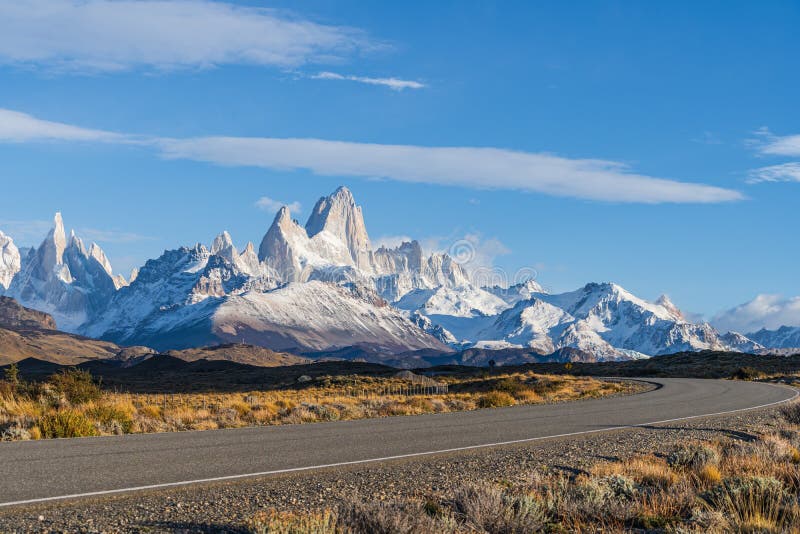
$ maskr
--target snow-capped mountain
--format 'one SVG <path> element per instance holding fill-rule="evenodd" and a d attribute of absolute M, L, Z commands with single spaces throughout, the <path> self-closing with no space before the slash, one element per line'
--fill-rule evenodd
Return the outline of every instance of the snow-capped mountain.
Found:
<path fill-rule="evenodd" d="M 792 326 L 782 326 L 776 330 L 771 330 L 763 329 L 753 333 L 747 334 L 747 337 L 758 343 L 764 347 L 783 349 L 800 348 L 800 327 Z"/>
<path fill-rule="evenodd" d="M 656 355 L 687 350 L 724 349 L 729 348 L 710 325 L 687 323 L 675 306 L 665 306 L 666 296 L 658 304 L 642 300 L 617 285 L 592 283 L 577 291 L 560 294 L 553 294 L 531 291 L 529 299 L 518 299 L 515 304 L 497 315 L 464 321 L 443 320 L 452 334 L 457 338 L 470 339 L 479 347 L 505 348 L 516 347 L 530 348 L 543 353 L 549 353 L 566 347 L 584 350 L 602 359 L 615 359 Z"/>
<path fill-rule="evenodd" d="M 318 270 L 329 272 L 338 267 L 331 259 L 319 255 L 312 263 L 298 264 L 301 270 L 292 272 L 281 269 L 281 262 L 258 261 L 251 243 L 240 254 L 226 231 L 214 240 L 210 250 L 201 244 L 164 253 L 160 258 L 148 261 L 131 284 L 115 294 L 102 318 L 84 325 L 83 333 L 125 344 L 140 344 L 162 349 L 177 349 L 233 341 L 261 345 L 276 349 L 314 350 L 365 343 L 396 352 L 430 347 L 447 350 L 446 346 L 420 329 L 368 287 L 350 283 L 328 283 L 312 279 Z M 285 214 L 279 213 L 267 235 L 276 235 L 276 229 L 286 223 Z M 308 259 L 296 254 L 297 248 L 287 247 L 285 258 Z M 304 281 L 295 281 L 297 272 L 303 272 Z M 343 251 L 342 247 L 335 247 L 336 253 Z"/>
<path fill-rule="evenodd" d="M 0 231 L 0 294 L 4 293 L 9 287 L 14 276 L 19 272 L 21 265 L 21 259 L 19 250 L 15 245 L 12 238 Z"/>
<path fill-rule="evenodd" d="M 102 249 L 94 243 L 87 249 L 80 238 L 72 232 L 68 239 L 65 232 L 61 214 L 57 213 L 54 219 L 54 227 L 38 248 L 31 249 L 27 255 L 21 258 L 20 266 L 4 294 L 14 298 L 24 306 L 49 313 L 54 317 L 58 326 L 67 331 L 76 331 L 80 325 L 93 320 L 106 306 L 118 289 L 128 283 L 122 276 L 114 276 L 111 265 Z"/>
<path fill-rule="evenodd" d="M 249 242 L 240 252 L 226 231 L 217 236 L 209 246 L 200 244 L 167 251 L 132 273 L 129 282 L 114 273 L 103 251 L 94 243 L 87 249 L 74 233 L 67 238 L 60 215 L 56 215 L 53 229 L 39 247 L 21 255 L 10 238 L 0 233 L 0 290 L 29 307 L 53 313 L 60 328 L 117 343 L 147 345 L 163 350 L 239 341 L 281 350 L 320 350 L 366 344 L 382 351 L 400 352 L 425 348 L 446 351 L 450 348 L 498 349 L 519 347 L 545 354 L 576 348 L 600 359 L 632 358 L 703 349 L 756 350 L 767 344 L 733 332 L 721 335 L 708 324 L 691 323 L 665 295 L 655 302 L 644 301 L 614 283 L 590 284 L 576 291 L 551 295 L 533 280 L 508 287 L 482 287 L 448 254 L 424 251 L 418 241 L 405 242 L 394 248 L 372 248 L 362 211 L 347 188 L 341 187 L 330 196 L 319 199 L 304 226 L 293 218 L 287 206 L 279 210 L 257 249 Z"/>

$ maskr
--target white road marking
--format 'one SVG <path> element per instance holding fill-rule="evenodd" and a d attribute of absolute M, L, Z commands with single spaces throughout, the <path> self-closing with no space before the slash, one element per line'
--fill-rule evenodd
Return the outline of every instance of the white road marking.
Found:
<path fill-rule="evenodd" d="M 794 392 L 793 396 L 787 399 L 753 407 L 677 418 L 631 425 L 624 425 L 576 432 L 476 445 L 422 452 L 342 462 L 234 475 L 223 476 L 201 479 L 147 485 L 66 495 L 23 500 L 0 503 L 0 508 L 5 507 L 33 504 L 62 500 L 76 499 L 139 491 L 233 480 L 299 472 L 395 460 L 493 447 L 590 434 L 676 422 L 706 417 L 711 417 L 736 413 L 759 409 L 789 402 L 797 398 L 800 393 L 797 389 L 791 388 Z"/>

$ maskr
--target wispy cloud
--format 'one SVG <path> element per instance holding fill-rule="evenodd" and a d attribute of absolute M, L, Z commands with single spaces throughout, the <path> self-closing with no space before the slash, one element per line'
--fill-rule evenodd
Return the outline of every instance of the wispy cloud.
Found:
<path fill-rule="evenodd" d="M 792 156 L 800 156 L 800 135 L 796 135 L 778 136 L 774 134 L 766 127 L 762 127 L 755 132 L 756 138 L 750 140 L 749 144 L 757 149 L 759 153 L 765 155 Z"/>
<path fill-rule="evenodd" d="M 367 84 L 385 86 L 396 91 L 401 91 L 405 89 L 421 89 L 426 87 L 426 85 L 416 81 L 399 79 L 392 77 L 386 78 L 382 77 L 380 78 L 340 74 L 326 71 L 312 76 L 312 79 L 335 80 L 339 80 L 352 81 Z"/>
<path fill-rule="evenodd" d="M 42 120 L 21 112 L 0 108 L 0 142 L 21 142 L 50 140 L 73 141 L 116 142 L 123 142 L 129 139 L 125 136 L 111 132 L 83 128 L 62 123 Z"/>
<path fill-rule="evenodd" d="M 363 31 L 347 27 L 319 24 L 281 11 L 206 0 L 119 0 L 16 0 L 12 2 L 0 2 L 0 63 L 32 65 L 71 71 L 109 72 L 141 68 L 165 69 L 184 68 L 200 68 L 229 64 L 288 67 L 311 63 L 326 63 L 387 46 L 368 38 Z"/>
<path fill-rule="evenodd" d="M 267 138 L 227 137 L 167 138 L 132 136 L 47 121 L 9 110 L 0 110 L 0 141 L 13 142 L 50 140 L 132 143 L 154 147 L 164 158 L 193 160 L 231 166 L 248 166 L 284 170 L 309 170 L 319 175 L 393 180 L 412 183 L 423 183 L 484 189 L 501 189 L 533 192 L 556 196 L 615 202 L 642 203 L 715 203 L 742 200 L 744 195 L 735 190 L 698 183 L 684 182 L 638 174 L 619 162 L 596 159 L 575 159 L 550 154 L 481 147 L 435 147 L 348 142 L 305 138 Z"/>
<path fill-rule="evenodd" d="M 430 147 L 407 145 L 389 145 L 308 139 L 205 137 L 182 139 L 161 139 L 159 143 L 165 157 L 173 159 L 187 159 L 233 166 L 251 166 L 283 170 L 306 169 L 319 175 L 348 176 L 491 189 L 508 189 L 535 192 L 558 196 L 607 201 L 649 203 L 714 203 L 740 200 L 744 198 L 738 191 L 702 184 L 675 181 L 633 173 L 625 165 L 611 161 L 591 159 L 571 159 L 544 153 L 533 153 L 494 148 L 456 147 Z"/>
<path fill-rule="evenodd" d="M 800 162 L 790 162 L 788 163 L 774 165 L 755 169 L 749 172 L 748 183 L 773 182 L 800 182 Z"/>
<path fill-rule="evenodd" d="M 780 295 L 761 294 L 751 301 L 721 313 L 712 319 L 712 324 L 721 330 L 725 331 L 730 330 L 742 333 L 750 333 L 764 328 L 775 329 L 785 325 L 790 326 L 800 326 L 800 297 L 786 298 Z"/>
<path fill-rule="evenodd" d="M 297 214 L 302 212 L 302 207 L 301 203 L 297 201 L 289 202 L 285 202 L 273 199 L 264 195 L 255 202 L 256 207 L 268 213 L 275 213 L 280 210 L 283 206 L 287 206 L 292 214 Z"/>

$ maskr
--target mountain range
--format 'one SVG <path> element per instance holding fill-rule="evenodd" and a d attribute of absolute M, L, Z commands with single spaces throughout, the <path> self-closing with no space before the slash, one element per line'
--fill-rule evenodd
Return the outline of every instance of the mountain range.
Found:
<path fill-rule="evenodd" d="M 362 211 L 347 188 L 343 187 L 318 200 L 304 226 L 292 218 L 288 207 L 281 207 L 257 248 L 252 242 L 238 250 L 228 232 L 223 232 L 209 245 L 199 244 L 166 251 L 126 277 L 115 275 L 103 250 L 93 242 L 87 247 L 73 231 L 67 236 L 60 213 L 55 216 L 53 227 L 39 247 L 19 251 L 11 238 L 0 231 L 0 292 L 25 306 L 51 315 L 61 330 L 122 345 L 143 345 L 162 351 L 232 343 L 245 343 L 295 353 L 336 350 L 357 345 L 388 355 L 429 349 L 443 354 L 466 349 L 493 350 L 521 348 L 543 356 L 565 349 L 577 349 L 599 360 L 636 359 L 682 351 L 727 350 L 750 352 L 800 346 L 800 327 L 752 333 L 719 332 L 708 324 L 691 322 L 665 295 L 651 303 L 612 283 L 591 283 L 575 291 L 552 295 L 531 279 L 509 287 L 482 287 L 456 259 L 445 253 L 424 251 L 418 241 L 408 241 L 394 248 L 372 247 Z"/>

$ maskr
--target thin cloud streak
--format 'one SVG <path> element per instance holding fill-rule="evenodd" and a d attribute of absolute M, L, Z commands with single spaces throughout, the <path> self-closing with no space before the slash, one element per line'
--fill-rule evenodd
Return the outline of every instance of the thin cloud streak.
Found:
<path fill-rule="evenodd" d="M 737 191 L 708 185 L 675 181 L 632 173 L 621 163 L 591 159 L 570 159 L 542 153 L 532 153 L 493 148 L 455 147 L 428 147 L 405 145 L 389 145 L 308 139 L 295 139 L 220 137 L 161 139 L 157 142 L 165 158 L 196 160 L 230 166 L 250 166 L 281 170 L 309 170 L 319 175 L 347 176 L 488 189 L 507 189 L 542 193 L 555 196 L 617 202 L 658 203 L 712 203 L 742 200 L 744 196 Z"/>
<path fill-rule="evenodd" d="M 128 144 L 154 147 L 164 158 L 190 160 L 230 166 L 248 166 L 282 170 L 308 170 L 318 175 L 392 180 L 411 183 L 422 183 L 483 189 L 503 189 L 540 193 L 554 196 L 627 203 L 716 203 L 743 200 L 744 196 L 739 191 L 703 184 L 682 182 L 637 174 L 618 162 L 595 159 L 572 159 L 548 154 L 479 147 L 429 147 L 409 145 L 391 145 L 296 138 L 203 137 L 178 139 L 128 135 L 42 120 L 23 113 L 0 109 L 0 142 L 83 141 Z"/>
<path fill-rule="evenodd" d="M 748 183 L 775 182 L 800 182 L 800 162 L 790 162 L 787 163 L 759 168 L 749 172 Z"/>
<path fill-rule="evenodd" d="M 325 71 L 310 77 L 313 79 L 353 81 L 365 84 L 385 86 L 396 91 L 401 91 L 405 89 L 421 89 L 426 87 L 426 85 L 416 81 L 408 80 L 404 80 L 392 77 L 386 78 L 379 78 L 349 75 L 344 75 Z"/>
<path fill-rule="evenodd" d="M 57 122 L 42 120 L 21 112 L 0 108 L 0 142 L 20 142 L 58 140 L 63 141 L 125 142 L 133 139 L 123 135 L 101 130 L 88 129 Z"/>
<path fill-rule="evenodd" d="M 0 2 L 0 64 L 31 65 L 59 71 L 86 72 L 112 72 L 143 68 L 163 70 L 181 68 L 204 68 L 228 64 L 293 67 L 309 63 L 328 63 L 342 60 L 359 53 L 382 49 L 388 46 L 368 38 L 363 31 L 348 27 L 319 24 L 290 15 L 282 11 L 205 0 L 145 1 L 123 0 L 16 0 L 12 2 Z"/>
<path fill-rule="evenodd" d="M 768 128 L 764 127 L 756 131 L 755 135 L 759 137 L 750 141 L 750 144 L 755 146 L 759 152 L 763 155 L 796 156 L 800 156 L 800 135 L 775 136 Z"/>

